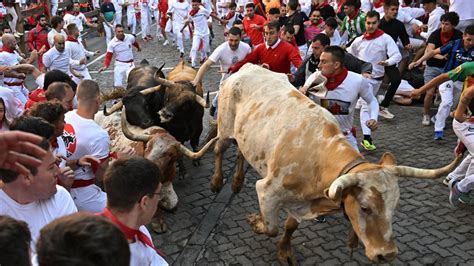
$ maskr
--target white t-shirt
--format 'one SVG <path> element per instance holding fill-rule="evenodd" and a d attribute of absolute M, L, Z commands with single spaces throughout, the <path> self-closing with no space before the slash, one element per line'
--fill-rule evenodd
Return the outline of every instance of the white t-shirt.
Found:
<path fill-rule="evenodd" d="M 208 58 L 214 63 L 220 62 L 221 71 L 227 71 L 231 66 L 240 61 L 244 59 L 251 51 L 251 49 L 249 45 L 243 42 L 240 42 L 238 47 L 236 51 L 231 50 L 230 45 L 226 42 L 219 45 Z M 221 79 L 221 84 L 229 75 L 223 73 Z"/>
<path fill-rule="evenodd" d="M 69 193 L 61 186 L 56 186 L 57 191 L 50 199 L 37 201 L 27 204 L 20 204 L 12 199 L 2 190 L 0 190 L 0 215 L 7 215 L 18 220 L 24 221 L 28 224 L 32 237 L 31 248 L 34 254 L 35 252 L 35 245 L 39 235 L 40 229 L 55 219 L 77 212 L 76 207 Z"/>
<path fill-rule="evenodd" d="M 60 35 L 64 36 L 65 39 L 67 39 L 67 35 L 65 31 L 62 29 L 61 28 L 61 32 L 57 32 L 54 28 L 50 30 L 47 36 L 48 38 L 48 42 L 51 48 L 52 47 L 54 46 L 54 36 L 56 35 Z"/>
<path fill-rule="evenodd" d="M 343 42 L 341 37 L 340 36 L 339 31 L 336 29 L 334 32 L 332 37 L 330 37 L 330 45 L 333 46 L 338 46 L 342 45 Z M 324 34 L 326 34 L 327 35 L 325 31 L 320 32 Z M 309 52 L 308 53 L 309 55 Z"/>
<path fill-rule="evenodd" d="M 210 15 L 211 11 L 206 9 L 202 6 L 200 6 L 200 8 L 198 12 L 193 16 L 192 17 L 190 13 L 189 16 L 192 21 L 194 25 L 194 33 L 198 36 L 205 36 L 210 34 L 209 28 L 208 25 L 208 21 L 207 21 Z"/>
<path fill-rule="evenodd" d="M 11 122 L 15 119 L 21 116 L 24 111 L 24 105 L 15 95 L 11 89 L 4 87 L 0 87 L 0 98 L 4 99 L 5 109 L 5 116 L 8 121 Z"/>
<path fill-rule="evenodd" d="M 188 14 L 191 9 L 191 8 L 190 4 L 186 1 L 182 2 L 176 2 L 178 1 L 171 3 L 167 13 L 172 13 L 172 21 L 173 23 L 178 25 L 177 29 L 178 28 L 180 28 L 179 25 L 183 25 Z"/>
<path fill-rule="evenodd" d="M 428 25 L 428 29 L 427 32 L 422 32 L 421 31 L 420 36 L 427 40 L 431 34 L 439 28 L 440 28 L 441 22 L 440 18 L 445 13 L 443 9 L 442 8 L 438 6 L 431 12 L 430 11 L 427 27 Z"/>
<path fill-rule="evenodd" d="M 58 147 L 53 150 L 53 154 L 56 156 L 60 156 L 66 158 L 67 158 L 67 152 L 64 141 L 63 140 L 61 136 L 59 136 L 58 138 L 57 136 L 57 141 Z M 66 167 L 66 160 L 64 159 L 63 158 L 59 164 L 59 168 L 63 168 Z"/>
<path fill-rule="evenodd" d="M 66 29 L 69 24 L 74 23 L 78 28 L 80 33 L 81 32 L 82 34 L 83 28 L 83 23 L 86 23 L 86 18 L 84 14 L 82 13 L 77 14 L 79 15 L 74 15 L 67 13 L 66 13 L 63 18 L 64 22 L 64 29 Z"/>
<path fill-rule="evenodd" d="M 3 66 L 14 66 L 20 64 L 20 63 L 23 59 L 15 50 L 11 53 L 6 51 L 0 51 L 0 65 Z M 21 79 L 14 78 L 8 77 L 4 77 L 4 82 L 7 83 L 20 83 L 24 81 Z"/>
<path fill-rule="evenodd" d="M 43 62 L 48 71 L 50 71 L 56 69 L 61 71 L 69 75 L 71 74 L 69 66 L 72 65 L 70 66 L 76 67 L 80 65 L 79 61 L 71 58 L 71 51 L 66 49 L 61 53 L 54 47 L 49 50 L 43 55 Z"/>
<path fill-rule="evenodd" d="M 137 239 L 136 238 L 135 242 L 129 244 L 131 255 L 130 266 L 164 266 L 169 264 L 155 251 L 155 250 L 147 245 L 146 245 Z M 150 234 L 148 230 L 147 230 L 145 226 L 142 226 L 138 229 L 151 239 L 152 239 Z"/>
<path fill-rule="evenodd" d="M 135 41 L 135 37 L 133 35 L 129 34 L 125 34 L 124 40 L 122 41 L 118 39 L 115 37 L 111 40 L 107 46 L 107 52 L 109 52 L 115 54 L 115 60 L 123 62 L 127 62 L 131 60 L 133 61 L 133 54 L 132 45 Z"/>
<path fill-rule="evenodd" d="M 65 50 L 68 50 L 71 56 L 71 59 L 79 61 L 87 56 L 93 56 L 95 52 L 91 52 L 87 50 L 83 47 L 82 43 L 78 42 L 70 41 L 66 41 L 65 44 Z M 81 71 L 82 70 L 87 69 L 87 64 L 82 64 L 84 65 L 77 65 L 73 66 L 73 69 Z"/>
<path fill-rule="evenodd" d="M 229 8 L 223 5 L 227 5 L 232 1 L 226 0 L 217 0 L 216 3 L 217 9 L 217 13 L 219 17 L 225 16 L 228 12 Z"/>
<path fill-rule="evenodd" d="M 450 0 L 450 4 L 449 9 L 450 12 L 455 12 L 459 15 L 460 19 L 461 20 L 465 20 L 474 19 L 474 6 L 472 0 Z"/>

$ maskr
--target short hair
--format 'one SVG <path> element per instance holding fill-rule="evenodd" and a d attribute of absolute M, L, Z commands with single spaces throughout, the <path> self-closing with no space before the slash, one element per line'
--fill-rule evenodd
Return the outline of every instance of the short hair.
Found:
<path fill-rule="evenodd" d="M 344 66 L 345 54 L 344 49 L 343 49 L 339 46 L 328 46 L 324 48 L 323 52 L 331 54 L 334 61 L 341 63 L 341 66 Z"/>
<path fill-rule="evenodd" d="M 44 119 L 40 117 L 36 117 L 32 116 L 22 115 L 13 121 L 12 125 L 10 126 L 10 130 L 17 130 L 34 134 L 42 137 L 46 139 L 50 139 L 54 133 L 54 127 L 49 122 Z"/>
<path fill-rule="evenodd" d="M 450 22 L 453 26 L 457 26 L 459 23 L 459 19 L 460 21 L 459 15 L 455 12 L 449 12 L 444 14 L 443 14 L 440 19 L 440 21 L 446 21 Z"/>
<path fill-rule="evenodd" d="M 71 23 L 67 25 L 66 29 L 69 35 L 70 34 L 75 30 L 78 30 L 78 28 L 76 24 L 75 23 Z"/>
<path fill-rule="evenodd" d="M 39 265 L 74 266 L 84 265 L 89 266 L 95 265 L 100 266 L 107 265 L 128 266 L 130 262 L 130 252 L 128 242 L 120 229 L 104 217 L 99 216 L 83 212 L 79 212 L 55 220 L 41 229 L 39 237 L 36 246 L 37 256 Z"/>
<path fill-rule="evenodd" d="M 372 10 L 368 12 L 367 11 L 366 18 L 371 18 L 376 17 L 378 21 L 379 19 L 380 21 L 380 15 L 377 11 L 373 10 Z"/>
<path fill-rule="evenodd" d="M 250 2 L 251 3 L 247 3 L 245 6 L 245 8 L 251 8 L 255 9 L 255 7 L 254 3 Z"/>
<path fill-rule="evenodd" d="M 53 83 L 49 85 L 48 89 L 45 94 L 45 96 L 48 101 L 53 99 L 62 100 L 66 95 L 66 89 L 71 87 L 68 84 L 64 82 L 53 82 Z"/>
<path fill-rule="evenodd" d="M 329 17 L 325 20 L 325 24 L 330 27 L 334 29 L 337 29 L 338 25 L 337 20 L 333 17 Z"/>
<path fill-rule="evenodd" d="M 327 35 L 323 33 L 320 33 L 315 36 L 314 37 L 312 41 L 313 42 L 319 41 L 320 42 L 322 46 L 329 46 L 330 44 L 330 39 Z"/>
<path fill-rule="evenodd" d="M 116 24 L 115 29 L 120 28 L 124 28 L 122 24 Z"/>
<path fill-rule="evenodd" d="M 273 15 L 279 15 L 280 13 L 280 9 L 275 7 L 274 8 L 270 8 L 270 11 L 269 9 L 268 14 Z"/>
<path fill-rule="evenodd" d="M 235 2 L 230 2 L 228 8 L 230 9 L 238 7 L 237 6 Z"/>
<path fill-rule="evenodd" d="M 464 32 L 464 34 L 474 35 L 474 24 L 467 26 Z"/>
<path fill-rule="evenodd" d="M 354 6 L 356 8 L 360 8 L 361 6 L 361 4 L 359 0 L 345 0 L 343 6 Z"/>
<path fill-rule="evenodd" d="M 40 18 L 47 18 L 45 14 L 40 14 L 36 16 L 35 21 L 38 22 L 42 19 Z"/>
<path fill-rule="evenodd" d="M 37 117 L 43 118 L 43 119 L 52 124 L 56 123 L 66 111 L 63 106 L 59 101 L 47 101 L 45 102 L 40 102 L 35 104 L 27 111 L 27 115 Z"/>
<path fill-rule="evenodd" d="M 233 23 L 232 25 L 234 26 L 237 25 L 242 25 L 243 24 L 242 20 L 238 19 L 236 19 Z"/>
<path fill-rule="evenodd" d="M 130 211 L 141 198 L 146 195 L 153 195 L 163 178 L 161 174 L 160 170 L 156 164 L 142 157 L 134 157 L 130 159 L 119 159 L 109 166 L 104 177 L 104 185 L 107 196 L 107 207 L 124 212 Z"/>
<path fill-rule="evenodd" d="M 201 3 L 201 0 L 193 0 L 190 2 Z"/>
<path fill-rule="evenodd" d="M 51 19 L 51 25 L 54 29 L 55 28 L 61 23 L 64 21 L 62 17 L 60 16 L 53 16 Z"/>
<path fill-rule="evenodd" d="M 234 26 L 230 28 L 228 32 L 228 34 L 230 34 L 236 36 L 241 36 L 242 34 L 242 32 L 240 28 Z"/>
<path fill-rule="evenodd" d="M 298 5 L 298 1 L 296 0 L 289 0 L 287 4 L 288 7 L 292 10 L 297 10 Z"/>
<path fill-rule="evenodd" d="M 48 89 L 49 85 L 53 83 L 58 81 L 67 83 L 74 90 L 72 91 L 76 91 L 77 86 L 71 78 L 65 73 L 59 70 L 53 70 L 49 71 L 45 74 L 43 88 L 46 92 Z"/>
<path fill-rule="evenodd" d="M 395 6 L 399 7 L 400 4 L 398 0 L 385 0 L 384 3 L 384 7 L 386 8 L 390 7 Z"/>
<path fill-rule="evenodd" d="M 0 215 L 0 251 L 0 265 L 5 266 L 27 266 L 31 265 L 31 262 L 29 248 L 31 240 L 31 234 L 29 230 L 28 225 L 23 221 L 17 220 L 7 216 Z"/>
<path fill-rule="evenodd" d="M 285 27 L 285 33 L 290 33 L 288 34 L 294 35 L 295 33 L 294 27 L 290 26 L 292 27 Z"/>
<path fill-rule="evenodd" d="M 279 21 L 269 21 L 271 22 L 267 22 L 264 26 L 270 29 L 276 29 L 277 32 L 280 31 L 280 25 Z"/>
<path fill-rule="evenodd" d="M 77 98 L 84 102 L 89 103 L 95 100 L 98 95 L 100 95 L 100 89 L 98 83 L 92 80 L 83 79 L 80 83 L 79 83 L 77 91 Z"/>

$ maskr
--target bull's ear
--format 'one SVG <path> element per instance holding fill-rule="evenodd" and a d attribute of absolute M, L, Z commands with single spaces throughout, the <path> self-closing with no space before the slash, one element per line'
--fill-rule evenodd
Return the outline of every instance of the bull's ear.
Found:
<path fill-rule="evenodd" d="M 396 165 L 396 160 L 393 154 L 389 152 L 385 152 L 382 156 L 379 162 L 382 166 L 387 165 Z"/>

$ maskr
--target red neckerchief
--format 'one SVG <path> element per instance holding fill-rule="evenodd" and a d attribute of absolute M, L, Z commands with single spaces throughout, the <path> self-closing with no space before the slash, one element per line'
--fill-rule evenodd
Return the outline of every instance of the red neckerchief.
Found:
<path fill-rule="evenodd" d="M 194 16 L 198 13 L 200 9 L 194 10 L 195 9 L 191 9 L 189 13 L 191 17 L 192 16 L 193 17 Z"/>
<path fill-rule="evenodd" d="M 14 51 L 14 50 L 9 48 L 5 46 L 3 48 L 2 46 L 2 51 L 10 53 L 12 53 L 13 55 Z"/>
<path fill-rule="evenodd" d="M 367 33 L 369 32 L 365 32 L 363 35 L 363 39 L 367 40 L 371 40 L 379 37 L 383 35 L 384 33 L 384 31 L 380 29 L 378 29 L 372 34 Z"/>
<path fill-rule="evenodd" d="M 74 36 L 68 35 L 66 41 L 77 42 L 79 41 L 73 37 Z"/>
<path fill-rule="evenodd" d="M 329 6 L 329 3 L 326 1 L 324 1 L 324 2 L 315 6 L 314 9 L 318 10 L 324 8 L 325 6 Z"/>
<path fill-rule="evenodd" d="M 349 22 L 357 17 L 360 11 L 358 10 L 360 9 L 356 9 L 353 14 L 352 16 L 348 16 L 348 20 Z"/>
<path fill-rule="evenodd" d="M 384 0 L 381 0 L 377 3 L 373 3 L 373 4 L 375 8 L 379 8 L 383 6 L 384 4 Z"/>
<path fill-rule="evenodd" d="M 450 32 L 445 32 L 444 34 L 441 30 L 440 35 L 440 37 L 442 45 L 444 45 L 449 42 L 452 38 L 454 34 L 454 30 Z"/>
<path fill-rule="evenodd" d="M 138 240 L 142 242 L 144 244 L 154 249 L 160 256 L 164 257 L 165 255 L 163 252 L 154 247 L 153 243 L 149 237 L 139 230 L 134 229 L 129 227 L 118 220 L 118 218 L 113 215 L 108 208 L 104 208 L 103 212 L 98 214 L 99 216 L 106 217 L 111 220 L 111 222 L 118 226 L 127 239 L 127 240 L 134 241 L 136 236 Z"/>
<path fill-rule="evenodd" d="M 50 144 L 53 149 L 57 149 L 59 147 L 58 145 L 57 138 L 54 138 L 50 140 Z"/>
<path fill-rule="evenodd" d="M 77 16 L 80 12 L 75 11 L 71 12 L 68 11 L 64 13 L 69 14 L 70 14 L 74 16 Z"/>
<path fill-rule="evenodd" d="M 236 12 L 231 12 L 227 13 L 227 14 L 224 18 L 224 20 L 229 20 L 234 17 L 235 13 Z"/>
<path fill-rule="evenodd" d="M 333 75 L 324 75 L 327 79 L 325 86 L 329 91 L 331 91 L 335 89 L 344 81 L 348 74 L 348 70 L 345 68 L 343 68 L 341 72 L 339 74 Z"/>

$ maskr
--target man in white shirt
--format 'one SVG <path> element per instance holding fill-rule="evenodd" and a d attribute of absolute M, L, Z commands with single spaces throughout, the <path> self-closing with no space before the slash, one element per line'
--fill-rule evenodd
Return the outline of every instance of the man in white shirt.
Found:
<path fill-rule="evenodd" d="M 149 4 L 149 0 L 138 0 L 138 6 L 140 9 L 141 18 L 142 38 L 144 41 L 148 41 L 152 39 L 151 36 L 150 32 L 151 22 L 151 15 Z"/>
<path fill-rule="evenodd" d="M 51 19 L 51 25 L 52 27 L 49 33 L 48 34 L 48 42 L 51 48 L 52 47 L 54 46 L 54 36 L 57 35 L 61 35 L 65 37 L 63 38 L 67 38 L 67 34 L 64 30 L 63 28 L 64 26 L 64 21 L 62 17 L 58 16 L 53 16 Z"/>
<path fill-rule="evenodd" d="M 72 166 L 74 171 L 75 179 L 70 192 L 79 211 L 100 212 L 105 207 L 107 195 L 94 183 L 101 182 L 104 172 L 108 165 L 109 153 L 109 144 L 110 140 L 107 132 L 98 125 L 93 119 L 100 106 L 100 90 L 98 85 L 95 81 L 89 80 L 82 80 L 77 89 L 78 108 L 65 114 L 65 120 L 66 124 L 64 128 L 63 139 L 65 143 L 68 156 L 68 165 Z M 86 155 L 90 155 L 100 160 L 100 163 L 93 163 L 90 165 L 83 165 L 80 159 Z"/>
<path fill-rule="evenodd" d="M 126 7 L 127 17 L 127 25 L 132 34 L 134 35 L 136 34 L 137 22 L 135 13 L 136 13 L 133 0 L 120 0 L 123 1 L 123 6 Z"/>
<path fill-rule="evenodd" d="M 130 159 L 120 159 L 116 161 L 110 166 L 105 175 L 104 182 L 105 189 L 108 194 L 107 206 L 100 215 L 109 218 L 113 223 L 119 227 L 126 237 L 129 243 L 131 257 L 130 266 L 153 265 L 168 265 L 160 251 L 154 247 L 152 239 L 150 234 L 145 226 L 150 223 L 155 213 L 160 200 L 162 176 L 158 167 L 155 163 L 141 157 L 135 157 Z"/>
<path fill-rule="evenodd" d="M 83 25 L 85 25 L 92 28 L 97 28 L 99 24 L 95 23 L 92 23 L 88 22 L 84 14 L 80 12 L 80 6 L 79 2 L 74 2 L 73 5 L 69 5 L 67 8 L 67 11 L 63 18 L 65 23 L 65 28 L 66 26 L 72 23 L 76 24 L 81 34 L 82 34 L 83 30 L 84 30 Z"/>
<path fill-rule="evenodd" d="M 179 0 L 175 2 L 172 2 L 169 6 L 168 13 L 170 16 L 172 23 L 173 32 L 176 39 L 176 43 L 180 52 L 182 57 L 184 55 L 183 34 L 181 30 L 183 28 L 186 19 L 191 8 L 190 4 L 184 0 Z"/>
<path fill-rule="evenodd" d="M 432 33 L 436 30 L 440 28 L 441 22 L 441 16 L 446 13 L 445 12 L 441 7 L 437 6 L 437 1 L 435 0 L 422 0 L 423 7 L 425 10 L 427 14 L 429 14 L 428 24 L 423 27 L 428 31 L 424 32 L 420 32 L 420 36 L 426 40 L 428 39 L 431 34 Z"/>
<path fill-rule="evenodd" d="M 123 0 L 113 0 L 111 1 L 114 6 L 115 10 L 115 12 L 114 25 L 121 24 L 122 24 L 122 16 L 123 4 Z"/>
<path fill-rule="evenodd" d="M 375 11 L 369 11 L 366 16 L 365 27 L 366 25 L 366 32 L 362 35 L 356 38 L 347 51 L 361 60 L 372 63 L 372 77 L 368 79 L 368 83 L 372 90 L 373 95 L 377 95 L 385 73 L 384 67 L 395 65 L 400 62 L 402 58 L 397 45 L 391 37 L 378 28 L 380 20 L 379 13 Z M 370 128 L 365 125 L 369 118 L 369 113 L 367 104 L 365 101 L 361 101 L 361 105 L 360 118 L 362 130 L 364 135 L 364 139 L 361 144 L 367 150 L 375 150 L 376 148 L 372 141 Z"/>
<path fill-rule="evenodd" d="M 32 235 L 31 250 L 35 254 L 35 245 L 41 228 L 55 219 L 72 213 L 77 212 L 71 197 L 67 191 L 56 183 L 59 170 L 56 164 L 56 159 L 49 149 L 49 144 L 45 139 L 39 146 L 46 151 L 46 155 L 41 157 L 41 165 L 36 168 L 28 167 L 31 173 L 29 174 L 19 174 L 5 170 L 0 170 L 0 177 L 4 184 L 3 188 L 0 191 L 0 214 L 10 216 L 18 220 L 25 221 L 28 225 Z"/>
<path fill-rule="evenodd" d="M 76 72 L 71 69 L 71 66 L 77 67 L 81 65 L 85 65 L 87 61 L 86 57 L 80 60 L 74 60 L 72 59 L 70 50 L 65 50 L 65 40 L 64 36 L 60 35 L 56 35 L 54 38 L 54 47 L 49 50 L 43 56 L 43 62 L 47 70 L 50 71 L 56 69 L 61 71 L 71 76 L 80 76 Z"/>
<path fill-rule="evenodd" d="M 457 29 L 463 32 L 464 32 L 467 26 L 472 25 L 474 24 L 474 6 L 472 1 L 470 0 L 450 0 L 449 11 L 451 12 L 455 12 L 459 15 L 460 19 L 459 23 L 456 28 Z"/>
<path fill-rule="evenodd" d="M 194 26 L 192 45 L 190 54 L 191 58 L 191 64 L 194 69 L 197 65 L 197 54 L 202 42 L 202 50 L 203 50 L 201 58 L 203 63 L 207 57 L 207 52 L 209 49 L 209 41 L 210 33 L 208 25 L 208 19 L 210 16 L 211 11 L 206 9 L 204 6 L 201 6 L 201 0 L 192 0 L 192 8 L 189 14 L 188 19 L 184 25 L 180 30 L 181 32 L 192 22 Z"/>

